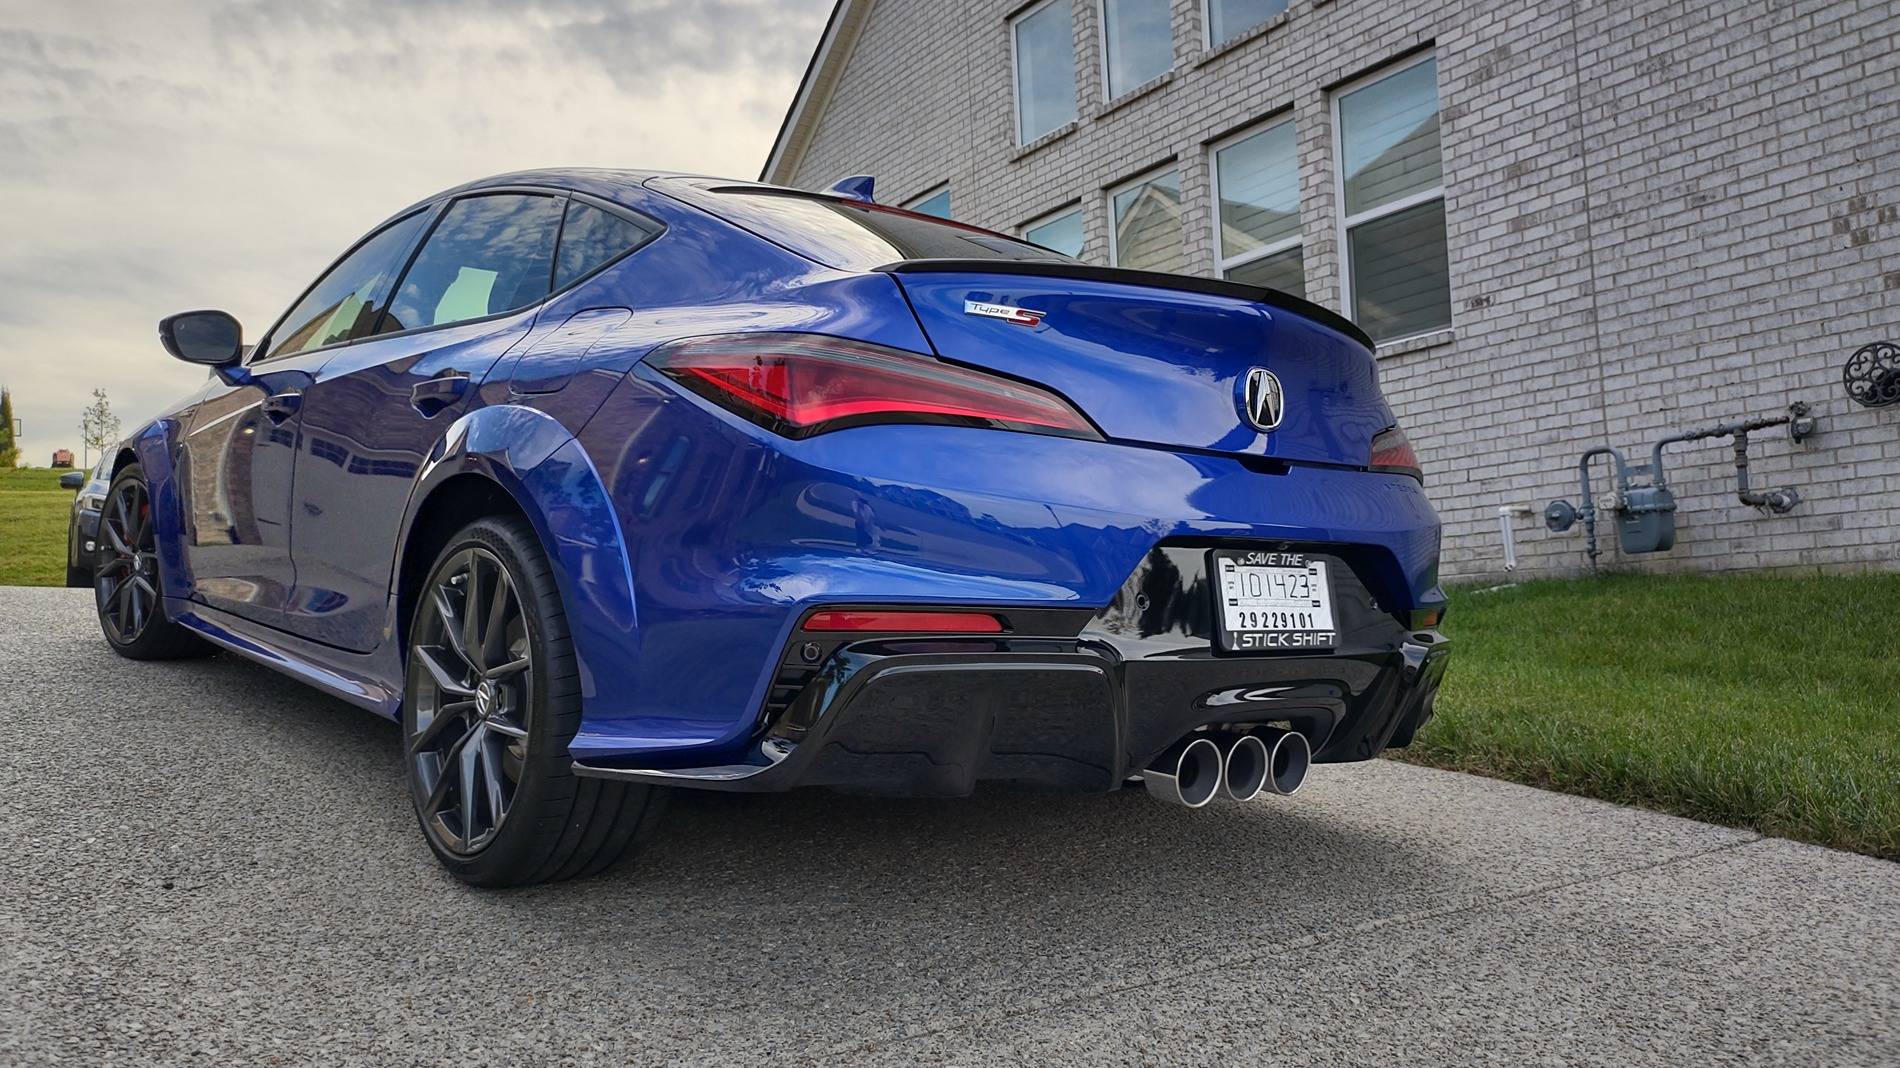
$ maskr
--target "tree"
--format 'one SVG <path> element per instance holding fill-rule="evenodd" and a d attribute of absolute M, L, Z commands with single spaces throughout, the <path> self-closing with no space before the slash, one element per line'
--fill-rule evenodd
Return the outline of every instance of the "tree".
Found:
<path fill-rule="evenodd" d="M 90 451 L 96 450 L 102 453 L 117 440 L 121 421 L 112 411 L 105 390 L 96 387 L 92 392 L 95 401 L 83 413 L 79 427 L 86 452 L 84 467 L 91 467 Z"/>
<path fill-rule="evenodd" d="M 18 464 L 18 450 L 15 435 L 15 419 L 10 390 L 0 386 L 0 468 L 13 468 Z"/>

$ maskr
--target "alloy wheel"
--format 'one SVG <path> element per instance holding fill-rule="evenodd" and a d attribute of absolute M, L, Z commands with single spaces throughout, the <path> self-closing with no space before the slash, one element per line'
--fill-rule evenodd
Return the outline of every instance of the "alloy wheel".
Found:
<path fill-rule="evenodd" d="M 127 478 L 113 488 L 101 516 L 100 528 L 104 536 L 94 584 L 99 615 L 110 636 L 122 646 L 136 641 L 148 626 L 158 606 L 157 567 L 150 503 L 144 483 L 135 478 Z"/>
<path fill-rule="evenodd" d="M 407 745 L 417 802 L 425 824 L 446 848 L 462 855 L 481 851 L 503 826 L 521 783 L 526 764 L 533 679 L 528 626 L 517 589 L 499 558 L 484 548 L 470 547 L 458 552 L 439 569 L 415 622 L 410 664 L 413 723 Z"/>

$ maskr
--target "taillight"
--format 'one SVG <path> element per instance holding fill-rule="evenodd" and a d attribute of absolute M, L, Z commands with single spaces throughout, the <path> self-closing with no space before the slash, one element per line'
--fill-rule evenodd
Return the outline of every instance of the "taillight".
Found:
<path fill-rule="evenodd" d="M 960 611 L 901 610 L 823 610 L 809 616 L 802 627 L 806 632 L 955 633 L 1001 633 L 1004 628 L 996 616 L 987 613 Z"/>
<path fill-rule="evenodd" d="M 1101 438 L 1091 423 L 1060 396 L 1035 386 L 953 365 L 933 358 L 856 341 L 813 334 L 755 333 L 691 339 L 667 345 L 649 356 L 646 361 L 680 385 L 729 410 L 785 437 L 798 438 L 865 424 L 922 423 L 982 427 L 1095 439 Z"/>
<path fill-rule="evenodd" d="M 1369 467 L 1375 471 L 1403 474 L 1423 482 L 1423 474 L 1415 452 L 1401 427 L 1394 426 L 1376 435 L 1372 442 Z"/>

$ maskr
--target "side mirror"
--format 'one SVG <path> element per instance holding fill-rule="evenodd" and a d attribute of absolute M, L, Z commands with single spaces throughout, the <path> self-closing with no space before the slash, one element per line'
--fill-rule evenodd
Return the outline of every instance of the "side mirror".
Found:
<path fill-rule="evenodd" d="M 62 474 L 57 481 L 61 489 L 78 490 L 84 486 L 87 481 L 87 472 L 77 471 L 71 471 Z"/>
<path fill-rule="evenodd" d="M 160 321 L 159 328 L 161 342 L 171 355 L 182 361 L 215 367 L 235 364 L 242 355 L 242 330 L 238 321 L 225 311 L 201 310 L 178 313 Z"/>

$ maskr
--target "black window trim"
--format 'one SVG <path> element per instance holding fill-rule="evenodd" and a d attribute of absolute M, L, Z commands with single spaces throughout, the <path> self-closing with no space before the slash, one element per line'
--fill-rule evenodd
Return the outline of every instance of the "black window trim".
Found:
<path fill-rule="evenodd" d="M 664 223 L 641 212 L 588 193 L 550 186 L 510 185 L 464 190 L 397 215 L 369 232 L 327 266 L 307 288 L 295 298 L 253 351 L 264 351 L 285 318 L 344 260 L 387 229 L 426 211 L 432 213 L 419 240 L 408 251 L 390 292 L 398 293 L 414 262 L 454 203 L 477 197 L 502 194 L 550 196 L 564 201 L 549 271 L 550 292 L 530 304 L 481 317 L 387 333 L 372 332 L 330 345 L 251 360 L 247 366 L 338 349 L 369 341 L 401 338 L 442 329 L 497 320 L 535 310 L 654 243 L 668 229 Z M 641 240 L 557 290 L 552 288 L 558 268 L 560 239 L 564 231 L 568 203 L 575 200 L 633 223 L 646 234 Z M 375 322 L 379 327 L 388 310 L 387 301 Z"/>
<path fill-rule="evenodd" d="M 554 262 L 550 266 L 550 291 L 547 300 L 568 291 L 610 268 L 629 256 L 651 245 L 667 228 L 665 224 L 642 213 L 596 196 L 579 192 L 570 192 L 568 199 L 605 212 L 630 223 L 643 232 L 644 237 L 557 289 L 553 285 L 558 278 L 560 246 L 565 234 L 567 211 L 563 211 L 561 225 L 557 233 Z"/>
<path fill-rule="evenodd" d="M 270 345 L 290 314 L 345 261 L 363 247 L 393 227 L 425 213 L 433 213 L 435 217 L 426 220 L 421 236 L 407 252 L 405 257 L 412 256 L 433 229 L 442 207 L 442 202 L 438 201 L 415 206 L 388 219 L 372 229 L 335 258 L 295 297 L 254 346 L 250 357 L 245 362 L 246 367 L 272 362 L 276 360 L 339 348 L 351 343 L 347 340 L 315 348 L 301 349 L 294 353 L 270 353 Z M 395 284 L 400 284 L 401 272 L 395 276 Z M 405 271 L 408 259 L 403 260 Z"/>
<path fill-rule="evenodd" d="M 455 326 L 478 324 L 511 316 L 536 308 L 554 295 L 551 291 L 539 299 L 519 307 L 478 317 L 384 333 L 379 330 L 386 319 L 395 295 L 399 293 L 416 261 L 454 206 L 467 200 L 496 195 L 541 196 L 560 200 L 555 239 L 550 251 L 550 288 L 552 283 L 552 262 L 558 260 L 558 241 L 566 211 L 567 192 L 533 188 L 498 188 L 471 190 L 447 199 L 443 208 L 436 216 L 428 232 L 410 253 L 397 277 L 391 300 L 385 304 L 374 325 L 368 333 L 345 344 L 363 341 L 399 338 Z"/>

